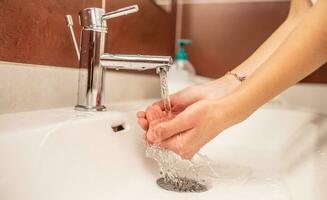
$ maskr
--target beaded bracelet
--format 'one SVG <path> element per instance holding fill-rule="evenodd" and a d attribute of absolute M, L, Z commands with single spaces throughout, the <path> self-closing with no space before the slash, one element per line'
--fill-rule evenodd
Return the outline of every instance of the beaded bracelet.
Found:
<path fill-rule="evenodd" d="M 237 74 L 230 71 L 229 71 L 224 75 L 231 75 L 237 79 L 238 81 L 243 82 L 245 80 L 246 80 L 247 77 L 245 76 L 240 76 Z"/>

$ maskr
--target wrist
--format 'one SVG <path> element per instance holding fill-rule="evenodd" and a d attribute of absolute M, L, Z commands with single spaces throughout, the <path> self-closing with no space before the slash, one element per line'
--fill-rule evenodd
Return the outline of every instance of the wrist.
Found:
<path fill-rule="evenodd" d="M 208 84 L 209 85 L 212 87 L 215 87 L 221 84 L 228 85 L 235 88 L 236 87 L 242 82 L 238 80 L 234 77 L 229 74 L 226 73 L 226 74 L 218 79 L 217 79 L 213 81 Z"/>
<path fill-rule="evenodd" d="M 247 119 L 252 113 L 248 106 L 244 105 L 242 99 L 242 97 L 236 93 L 231 93 L 225 97 L 215 101 L 214 103 L 216 108 L 215 112 L 217 116 L 215 117 L 217 118 L 219 123 L 224 123 L 224 125 L 223 126 L 227 128 L 237 124 Z"/>
<path fill-rule="evenodd" d="M 219 99 L 229 94 L 242 83 L 234 77 L 229 75 L 225 75 L 218 79 L 204 85 L 202 99 L 213 100 Z"/>

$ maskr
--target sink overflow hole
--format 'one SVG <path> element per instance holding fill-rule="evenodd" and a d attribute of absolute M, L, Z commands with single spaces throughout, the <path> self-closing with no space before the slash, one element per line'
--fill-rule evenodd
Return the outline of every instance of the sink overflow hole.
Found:
<path fill-rule="evenodd" d="M 111 127 L 112 129 L 115 133 L 125 130 L 125 124 L 120 124 L 118 125 L 114 125 L 116 126 L 112 125 Z"/>

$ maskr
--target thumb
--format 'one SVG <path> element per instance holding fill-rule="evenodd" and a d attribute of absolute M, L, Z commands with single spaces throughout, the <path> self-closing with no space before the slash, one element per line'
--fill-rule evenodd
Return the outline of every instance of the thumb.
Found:
<path fill-rule="evenodd" d="M 191 120 L 188 119 L 191 117 L 188 112 L 181 112 L 174 118 L 158 123 L 155 122 L 151 124 L 149 130 L 147 134 L 147 139 L 152 142 L 155 143 L 159 143 L 177 134 L 184 132 L 193 128 L 193 125 Z"/>

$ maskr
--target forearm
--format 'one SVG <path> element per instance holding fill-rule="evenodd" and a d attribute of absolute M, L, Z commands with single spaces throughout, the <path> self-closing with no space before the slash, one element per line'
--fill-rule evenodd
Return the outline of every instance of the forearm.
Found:
<path fill-rule="evenodd" d="M 232 71 L 240 76 L 246 76 L 248 77 L 269 58 L 284 41 L 287 37 L 294 29 L 311 7 L 310 3 L 308 3 L 308 0 L 293 0 L 291 3 L 290 10 L 287 18 L 271 36 L 254 52 L 251 56 Z"/>
<path fill-rule="evenodd" d="M 299 22 L 303 15 L 304 11 L 302 12 L 287 18 L 283 23 L 253 54 L 236 68 L 232 70 L 232 73 L 236 74 L 241 77 L 248 77 L 262 65 L 276 50 L 290 33 L 296 26 Z M 216 91 L 215 89 L 224 85 L 230 91 L 222 93 L 227 94 L 233 91 L 240 83 L 240 82 L 233 77 L 227 75 L 206 84 L 207 87 L 213 88 L 212 91 Z M 217 96 L 217 93 L 221 94 L 221 91 L 218 91 L 212 96 Z"/>
<path fill-rule="evenodd" d="M 242 116 L 246 117 L 272 98 L 290 86 L 294 84 L 308 75 L 324 64 L 327 60 L 327 1 L 320 1 L 317 5 L 309 11 L 305 17 L 293 31 L 285 41 L 269 59 L 242 84 L 228 97 L 234 107 L 232 111 L 242 119 Z"/>
<path fill-rule="evenodd" d="M 303 18 L 307 12 L 311 9 L 311 5 L 310 0 L 292 0 L 287 18 L 279 27 L 252 55 L 237 67 L 231 71 L 240 76 L 248 77 L 267 60 L 285 40 L 287 37 L 294 29 L 297 25 Z M 233 77 L 228 76 L 224 76 L 205 85 L 211 89 L 212 87 L 214 92 L 216 88 L 226 84 L 228 92 L 224 92 L 227 94 L 233 91 L 240 83 Z M 218 91 L 219 94 L 222 92 Z M 218 96 L 214 94 L 213 96 Z M 217 95 L 220 97 L 221 95 Z"/>

